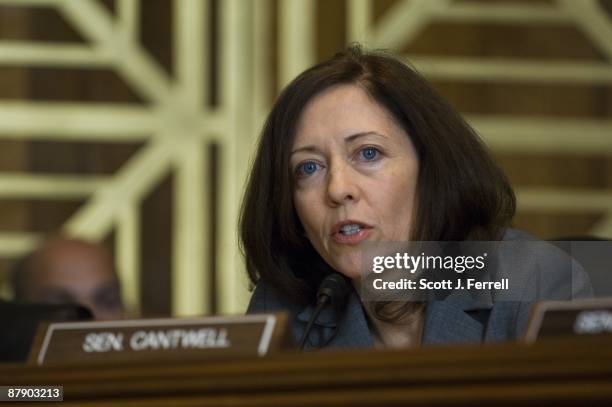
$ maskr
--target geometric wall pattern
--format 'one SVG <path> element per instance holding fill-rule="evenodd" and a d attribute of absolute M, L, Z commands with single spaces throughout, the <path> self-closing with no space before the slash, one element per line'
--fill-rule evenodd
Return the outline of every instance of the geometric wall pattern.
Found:
<path fill-rule="evenodd" d="M 208 244 L 206 230 L 211 221 L 205 217 L 212 198 L 207 195 L 203 144 L 213 140 L 218 144 L 222 163 L 219 200 L 221 204 L 218 237 L 218 268 L 229 271 L 218 276 L 220 309 L 224 311 L 238 310 L 245 295 L 236 291 L 245 290 L 236 242 L 236 216 L 240 198 L 240 189 L 246 168 L 252 134 L 247 127 L 249 102 L 247 33 L 249 10 L 240 0 L 221 1 L 218 12 L 224 29 L 220 34 L 220 65 L 219 102 L 214 109 L 207 108 L 204 101 L 208 65 L 206 29 L 208 2 L 199 0 L 178 0 L 173 2 L 174 78 L 169 77 L 137 41 L 139 8 L 145 3 L 135 0 L 118 0 L 116 17 L 95 0 L 0 1 L 0 4 L 30 7 L 54 7 L 88 43 L 84 45 L 60 44 L 37 44 L 15 41 L 1 41 L 0 46 L 0 63 L 22 66 L 85 67 L 104 67 L 112 69 L 146 102 L 146 106 L 131 106 L 93 103 L 83 104 L 28 102 L 0 102 L 0 134 L 30 138 L 43 137 L 53 140 L 81 138 L 104 141 L 145 141 L 143 146 L 114 176 L 105 178 L 72 177 L 5 173 L 0 176 L 0 193 L 4 197 L 42 197 L 50 199 L 72 196 L 83 196 L 88 200 L 62 227 L 67 234 L 95 240 L 101 239 L 114 227 L 116 231 L 116 256 L 127 301 L 132 310 L 138 310 L 139 252 L 138 207 L 142 197 L 170 171 L 174 172 L 173 208 L 172 311 L 177 315 L 207 313 L 204 296 L 210 289 L 210 271 L 204 258 Z M 18 255 L 31 249 L 38 240 L 38 236 L 2 233 L 0 237 L 0 248 L 4 255 Z"/>

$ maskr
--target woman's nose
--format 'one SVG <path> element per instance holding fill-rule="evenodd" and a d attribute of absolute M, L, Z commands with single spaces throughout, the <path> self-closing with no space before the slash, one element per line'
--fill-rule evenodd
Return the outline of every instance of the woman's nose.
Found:
<path fill-rule="evenodd" d="M 328 175 L 327 193 L 330 204 L 334 206 L 358 201 L 360 196 L 359 189 L 356 179 L 347 166 L 340 166 L 340 165 L 332 168 Z"/>

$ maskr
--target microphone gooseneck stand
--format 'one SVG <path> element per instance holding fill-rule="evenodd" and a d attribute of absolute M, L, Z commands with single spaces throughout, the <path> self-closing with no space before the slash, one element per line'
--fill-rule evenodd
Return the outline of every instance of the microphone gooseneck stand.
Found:
<path fill-rule="evenodd" d="M 319 287 L 317 294 L 317 302 L 313 313 L 308 323 L 297 348 L 303 350 L 307 339 L 314 323 L 324 308 L 331 303 L 337 303 L 344 300 L 349 290 L 350 286 L 345 277 L 337 273 L 332 273 L 324 278 Z"/>

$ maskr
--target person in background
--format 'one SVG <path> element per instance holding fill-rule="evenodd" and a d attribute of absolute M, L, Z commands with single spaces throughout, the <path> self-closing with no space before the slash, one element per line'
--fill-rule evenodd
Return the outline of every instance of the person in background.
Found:
<path fill-rule="evenodd" d="M 47 241 L 19 262 L 13 271 L 12 280 L 15 301 L 54 304 L 79 304 L 89 309 L 96 320 L 110 320 L 123 319 L 125 312 L 121 297 L 120 283 L 110 254 L 102 244 L 61 237 L 57 237 Z"/>

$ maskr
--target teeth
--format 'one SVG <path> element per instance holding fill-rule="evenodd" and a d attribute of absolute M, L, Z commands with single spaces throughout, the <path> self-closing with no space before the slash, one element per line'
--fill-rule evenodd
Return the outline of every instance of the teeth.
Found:
<path fill-rule="evenodd" d="M 361 230 L 361 226 L 356 224 L 348 224 L 341 227 L 340 232 L 345 235 L 352 235 L 357 233 Z"/>

